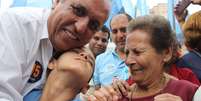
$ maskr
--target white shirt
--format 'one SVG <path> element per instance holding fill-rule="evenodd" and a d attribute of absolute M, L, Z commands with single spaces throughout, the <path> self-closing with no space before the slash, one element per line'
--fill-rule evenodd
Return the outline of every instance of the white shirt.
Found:
<path fill-rule="evenodd" d="M 25 95 L 34 88 L 39 87 L 44 83 L 46 70 L 48 62 L 52 54 L 52 46 L 49 40 L 48 41 L 47 21 L 49 13 L 49 10 L 42 9 L 36 8 L 13 8 L 4 12 L 0 12 L 0 101 L 22 101 L 24 95 Z M 43 70 L 41 74 L 41 78 L 32 83 L 28 83 L 28 81 L 32 72 L 33 67 L 37 60 L 41 65 Z M 36 75 L 39 72 L 35 71 Z"/>
<path fill-rule="evenodd" d="M 197 90 L 193 98 L 193 101 L 201 101 L 201 85 Z"/>

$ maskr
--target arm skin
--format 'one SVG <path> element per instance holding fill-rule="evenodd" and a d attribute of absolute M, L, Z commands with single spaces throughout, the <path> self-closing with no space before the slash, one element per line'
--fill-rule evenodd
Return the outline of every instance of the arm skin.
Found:
<path fill-rule="evenodd" d="M 192 0 L 190 1 L 194 4 L 201 5 L 201 0 Z"/>
<path fill-rule="evenodd" d="M 93 71 L 94 63 L 94 58 L 87 53 L 79 50 L 75 50 L 75 51 L 66 52 L 60 56 L 56 63 L 56 68 L 53 69 L 49 75 L 42 95 L 40 101 L 67 101 L 71 100 L 80 92 L 82 88 L 88 84 L 88 80 L 89 81 Z"/>

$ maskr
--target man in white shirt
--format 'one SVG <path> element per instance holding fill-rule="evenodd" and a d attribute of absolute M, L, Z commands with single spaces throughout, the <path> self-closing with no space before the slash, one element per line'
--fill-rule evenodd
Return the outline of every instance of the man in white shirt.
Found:
<path fill-rule="evenodd" d="M 53 46 L 56 52 L 63 52 L 69 50 L 73 48 L 81 47 L 88 43 L 93 34 L 98 30 L 107 18 L 109 10 L 109 3 L 105 0 L 55 0 L 51 11 L 43 9 L 29 8 L 17 8 L 8 10 L 4 12 L 0 12 L 0 76 L 0 101 L 22 101 L 23 96 L 30 92 L 33 88 L 42 88 L 45 80 L 46 74 L 47 65 L 52 53 Z"/>

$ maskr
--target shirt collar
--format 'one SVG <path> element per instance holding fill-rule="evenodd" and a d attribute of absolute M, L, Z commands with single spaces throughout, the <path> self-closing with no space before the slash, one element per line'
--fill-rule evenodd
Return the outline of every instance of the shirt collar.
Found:
<path fill-rule="evenodd" d="M 115 56 L 119 57 L 116 51 L 114 50 L 116 49 L 112 50 L 112 54 Z"/>
<path fill-rule="evenodd" d="M 42 28 L 42 32 L 41 30 L 42 33 L 41 40 L 44 39 L 48 39 L 48 28 L 47 23 L 49 15 L 51 11 L 50 9 L 44 9 L 43 12 L 44 13 L 42 19 L 42 25 L 43 23 Z"/>

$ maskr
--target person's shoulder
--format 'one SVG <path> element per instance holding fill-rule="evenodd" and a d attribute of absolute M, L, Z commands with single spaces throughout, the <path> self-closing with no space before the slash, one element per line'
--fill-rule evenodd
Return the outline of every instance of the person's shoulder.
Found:
<path fill-rule="evenodd" d="M 101 54 L 96 57 L 97 60 L 102 59 L 100 60 L 105 59 L 107 58 L 112 56 L 111 55 L 113 54 L 113 51 L 109 50 L 107 51 L 105 51 L 105 52 Z"/>
<path fill-rule="evenodd" d="M 189 64 L 189 59 L 191 59 L 193 57 L 188 53 L 186 54 L 179 59 L 176 64 L 176 66 L 181 67 L 191 67 L 189 68 L 193 67 Z"/>
<path fill-rule="evenodd" d="M 10 8 L 9 11 L 17 14 L 28 15 L 28 14 L 32 15 L 39 15 L 43 13 L 45 9 L 46 10 L 48 9 L 34 7 L 16 7 L 14 8 Z M 33 14 L 33 13 L 34 13 L 35 14 Z"/>
<path fill-rule="evenodd" d="M 1 16 L 12 17 L 18 20 L 28 21 L 33 20 L 37 20 L 42 18 L 44 13 L 48 11 L 47 9 L 42 8 L 26 7 L 13 7 L 15 8 L 10 8 L 1 12 Z"/>
<path fill-rule="evenodd" d="M 183 76 L 187 75 L 188 76 L 194 74 L 191 69 L 188 69 L 191 67 L 183 66 L 178 66 L 175 68 L 180 75 L 185 75 Z"/>
<path fill-rule="evenodd" d="M 198 86 L 192 83 L 185 80 L 175 80 L 171 79 L 168 83 L 165 89 L 164 88 L 164 92 L 170 93 L 181 97 L 184 101 L 192 101 L 193 96 L 198 88 Z"/>
<path fill-rule="evenodd" d="M 191 69 L 188 68 L 190 67 L 178 67 L 177 69 L 182 72 L 184 72 L 187 73 L 185 72 L 192 73 L 193 73 Z"/>
<path fill-rule="evenodd" d="M 198 86 L 194 84 L 185 80 L 172 80 L 174 79 L 171 80 L 172 84 L 177 85 L 183 85 L 186 86 L 184 85 L 196 86 L 196 87 Z"/>
<path fill-rule="evenodd" d="M 194 68 L 200 67 L 201 63 L 200 60 L 201 62 L 201 58 L 195 53 L 191 51 L 192 52 L 190 52 L 182 57 L 176 64 L 178 65 L 176 66 L 181 66 L 185 67 Z"/>
<path fill-rule="evenodd" d="M 194 53 L 196 52 L 190 51 L 181 58 L 185 60 L 193 59 L 197 58 L 197 55 Z"/>
<path fill-rule="evenodd" d="M 171 84 L 170 82 L 171 87 L 183 89 L 190 90 L 194 90 L 195 91 L 198 87 L 198 85 L 197 85 L 185 80 L 171 80 Z"/>
<path fill-rule="evenodd" d="M 171 93 L 181 95 L 179 94 L 183 95 L 187 95 L 189 94 L 193 95 L 196 91 L 198 89 L 198 85 L 197 85 L 185 80 L 177 80 L 171 79 L 168 83 L 166 87 L 165 86 L 164 91 Z"/>

